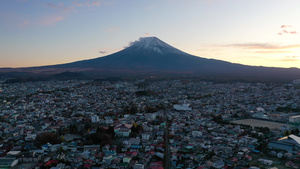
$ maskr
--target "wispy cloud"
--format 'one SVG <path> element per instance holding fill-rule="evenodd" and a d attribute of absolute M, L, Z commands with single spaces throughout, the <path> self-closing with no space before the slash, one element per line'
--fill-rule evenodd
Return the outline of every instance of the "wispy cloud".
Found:
<path fill-rule="evenodd" d="M 293 27 L 290 25 L 283 25 L 279 28 L 281 28 L 281 30 L 278 34 L 277 32 L 278 35 L 291 34 L 297 34 L 297 33 L 294 29 L 293 31 Z"/>
<path fill-rule="evenodd" d="M 259 51 L 255 51 L 255 53 L 266 54 L 274 54 L 278 53 L 276 54 L 281 53 L 291 53 L 291 51 L 283 50 L 282 51 L 278 50 L 267 50 L 263 51 L 265 50 L 261 50 Z"/>
<path fill-rule="evenodd" d="M 55 11 L 52 11 L 51 14 L 46 15 L 48 16 L 41 16 L 40 23 L 41 25 L 48 26 L 52 26 L 66 19 L 69 13 L 73 12 L 76 9 L 72 6 L 67 6 L 63 3 L 45 3 L 44 5 L 48 8 L 50 8 Z"/>
<path fill-rule="evenodd" d="M 47 16 L 49 17 L 45 17 L 41 19 L 41 24 L 44 25 L 49 26 L 54 25 L 59 22 L 65 19 L 65 17 L 63 16 Z"/>
<path fill-rule="evenodd" d="M 145 32 L 144 37 L 146 37 L 150 36 L 150 33 L 146 33 Z"/>
<path fill-rule="evenodd" d="M 57 9 L 62 8 L 64 7 L 63 3 L 54 4 L 52 3 L 46 3 L 45 5 L 51 8 Z"/>
<path fill-rule="evenodd" d="M 41 24 L 44 25 L 55 25 L 55 24 L 64 20 L 70 16 L 74 11 L 78 11 L 79 8 L 83 9 L 87 7 L 89 8 L 96 7 L 101 5 L 101 2 L 98 0 L 90 1 L 92 0 L 87 0 L 82 3 L 82 1 L 74 0 L 72 2 L 72 3 L 65 4 L 63 3 L 46 3 L 45 6 L 54 10 L 51 16 L 44 16 L 41 20 Z"/>
<path fill-rule="evenodd" d="M 41 1 L 42 2 L 37 3 L 33 1 L 25 0 L 14 0 L 18 3 L 23 4 L 28 3 L 26 4 L 30 5 L 30 3 L 34 4 L 34 8 L 24 8 L 25 10 L 16 11 L 9 9 L 6 11 L 0 11 L 0 19 L 2 20 L 2 24 L 4 24 L 8 26 L 12 26 L 22 28 L 32 26 L 52 26 L 69 18 L 76 13 L 89 11 L 97 8 L 103 5 L 107 5 L 109 3 L 104 0 L 80 0 L 58 1 L 49 1 L 45 2 Z M 34 10 L 36 11 L 29 11 Z"/>
<path fill-rule="evenodd" d="M 59 11 L 68 13 L 73 11 L 74 9 L 74 7 L 73 6 L 69 6 L 69 7 L 64 5 L 63 3 L 54 4 L 52 3 L 47 3 L 45 4 L 48 8 L 49 7 L 53 9 L 59 10 Z"/>
<path fill-rule="evenodd" d="M 101 2 L 99 1 L 93 1 L 92 4 L 94 6 L 100 6 L 101 4 Z"/>
<path fill-rule="evenodd" d="M 283 25 L 280 27 L 284 29 L 287 28 L 291 28 L 293 26 L 289 25 Z"/>
<path fill-rule="evenodd" d="M 234 58 L 241 59 L 249 58 L 254 59 L 252 58 L 259 59 L 263 57 L 260 56 L 238 56 Z"/>
<path fill-rule="evenodd" d="M 101 5 L 101 1 L 99 0 L 95 0 L 93 1 L 87 0 L 84 2 L 76 0 L 73 0 L 72 4 L 78 7 L 88 6 L 86 7 L 100 6 Z"/>
<path fill-rule="evenodd" d="M 300 50 L 300 44 L 282 45 L 275 44 L 271 43 L 238 43 L 236 44 L 217 45 L 215 45 L 207 46 L 206 49 L 212 51 L 232 49 L 243 50 L 243 52 L 247 52 L 261 54 L 273 54 L 286 53 L 290 53 L 294 52 L 294 50 L 299 48 Z"/>
<path fill-rule="evenodd" d="M 280 61 L 291 62 L 299 61 L 299 56 L 286 56 L 285 58 L 280 60 Z"/>
<path fill-rule="evenodd" d="M 106 54 L 106 51 L 99 51 L 99 53 L 104 54 Z"/>
<path fill-rule="evenodd" d="M 80 7 L 84 5 L 85 5 L 85 3 L 81 3 L 76 1 L 73 1 L 72 4 L 76 6 Z"/>
<path fill-rule="evenodd" d="M 300 44 L 288 45 L 278 45 L 267 43 L 246 43 L 242 44 L 236 44 L 224 45 L 221 46 L 225 47 L 234 47 L 246 49 L 256 49 L 273 50 L 278 50 L 287 49 L 300 48 Z"/>

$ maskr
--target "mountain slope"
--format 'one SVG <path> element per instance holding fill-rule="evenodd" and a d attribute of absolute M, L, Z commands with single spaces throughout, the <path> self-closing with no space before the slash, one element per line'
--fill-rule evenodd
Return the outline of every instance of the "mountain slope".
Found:
<path fill-rule="evenodd" d="M 86 72 L 103 75 L 162 75 L 184 75 L 200 77 L 237 79 L 254 79 L 267 80 L 265 79 L 284 81 L 300 78 L 300 70 L 293 68 L 288 69 L 263 67 L 249 66 L 211 59 L 207 59 L 191 55 L 175 48 L 155 37 L 148 37 L 144 38 L 141 38 L 137 41 L 133 42 L 126 48 L 113 54 L 93 59 L 64 64 L 39 67 L 23 69 L 14 69 L 15 71 L 30 72 L 48 74 L 52 74 L 66 71 L 75 72 Z"/>
<path fill-rule="evenodd" d="M 200 70 L 204 68 L 206 69 L 210 67 L 218 65 L 226 66 L 232 65 L 232 63 L 210 59 L 206 59 L 191 55 L 181 51 L 169 45 L 155 37 L 149 37 L 145 38 L 141 38 L 137 41 L 130 44 L 130 46 L 121 51 L 107 56 L 94 59 L 75 62 L 66 64 L 50 66 L 48 67 L 59 68 L 87 68 L 85 67 L 100 69 L 119 69 L 126 68 L 134 70 L 172 71 L 180 71 L 184 70 L 189 71 L 195 71 Z M 213 68 L 216 69 L 217 67 Z"/>

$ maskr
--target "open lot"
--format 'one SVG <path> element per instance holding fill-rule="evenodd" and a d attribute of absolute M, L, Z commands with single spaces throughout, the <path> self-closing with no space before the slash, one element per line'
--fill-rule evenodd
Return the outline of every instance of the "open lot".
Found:
<path fill-rule="evenodd" d="M 289 160 L 279 159 L 275 157 L 263 154 L 251 153 L 250 156 L 254 159 L 250 162 L 250 166 L 260 166 L 262 169 L 262 167 L 266 168 L 277 167 L 279 169 L 283 169 L 290 168 L 285 166 L 285 162 Z M 272 160 L 273 162 L 273 164 L 269 166 L 269 165 L 262 164 L 262 163 L 257 160 L 261 158 L 263 159 Z M 294 162 L 295 165 L 298 166 L 299 166 L 299 163 L 298 162 Z"/>
<path fill-rule="evenodd" d="M 268 121 L 264 120 L 252 119 L 241 119 L 243 120 L 239 120 L 231 121 L 232 123 L 241 124 L 249 125 L 253 127 L 267 127 L 271 129 L 278 129 L 282 126 L 288 126 L 288 124 L 281 123 Z"/>

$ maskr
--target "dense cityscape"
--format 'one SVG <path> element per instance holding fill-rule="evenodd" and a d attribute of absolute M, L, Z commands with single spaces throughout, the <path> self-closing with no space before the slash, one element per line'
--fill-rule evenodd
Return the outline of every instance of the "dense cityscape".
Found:
<path fill-rule="evenodd" d="M 249 1 L 235 0 L 78 0 L 0 0 L 0 169 L 295 169 L 300 168 L 300 25 L 300 0 L 253 0 Z"/>
<path fill-rule="evenodd" d="M 123 168 L 146 169 L 173 168 L 249 168 L 253 169 L 264 168 L 298 168 L 300 157 L 299 117 L 300 109 L 300 88 L 297 80 L 288 84 L 243 83 L 239 82 L 227 83 L 215 83 L 189 79 L 181 80 L 165 80 L 141 79 L 139 80 L 117 80 L 113 81 L 97 80 L 75 80 L 19 83 L 2 83 L 0 87 L 0 98 L 1 122 L 0 134 L 1 138 L 0 153 L 0 168 L 49 168 L 53 169 L 76 168 Z"/>

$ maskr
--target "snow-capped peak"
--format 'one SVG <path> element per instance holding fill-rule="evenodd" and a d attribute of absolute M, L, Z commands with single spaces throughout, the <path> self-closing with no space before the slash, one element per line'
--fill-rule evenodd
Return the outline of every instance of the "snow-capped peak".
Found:
<path fill-rule="evenodd" d="M 142 37 L 138 39 L 140 40 L 135 41 L 130 43 L 129 48 L 134 48 L 138 50 L 141 49 L 151 50 L 160 53 L 180 53 L 180 54 L 185 53 L 173 47 L 162 41 L 156 37 Z"/>

